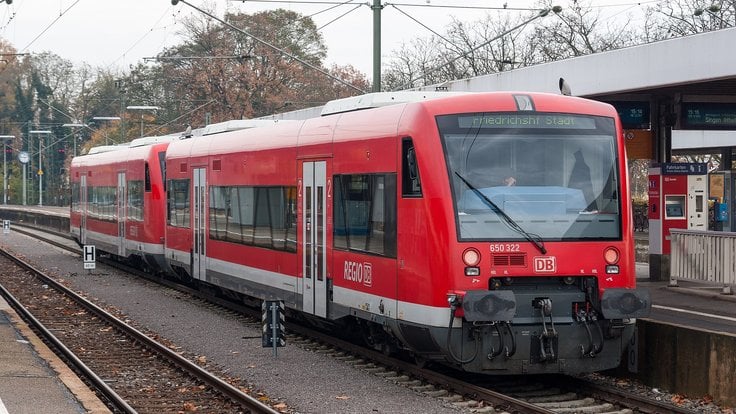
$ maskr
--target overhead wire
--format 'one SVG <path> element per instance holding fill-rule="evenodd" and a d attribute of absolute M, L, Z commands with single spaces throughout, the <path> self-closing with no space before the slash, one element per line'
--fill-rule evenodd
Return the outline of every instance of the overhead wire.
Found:
<path fill-rule="evenodd" d="M 349 0 L 339 3 L 337 3 L 325 9 L 319 11 L 310 15 L 306 15 L 301 19 L 311 18 L 320 14 L 331 10 L 340 7 L 340 6 L 353 3 L 356 0 Z M 363 3 L 358 4 L 363 6 Z"/>
<path fill-rule="evenodd" d="M 417 19 L 405 12 L 399 8 L 394 4 L 389 4 L 392 6 L 398 11 L 403 14 L 407 17 L 423 27 L 429 31 L 434 34 L 454 48 L 456 52 L 462 53 L 462 49 L 453 44 L 450 40 L 446 38 L 437 32 L 421 22 Z"/>
<path fill-rule="evenodd" d="M 345 81 L 314 65 L 262 39 L 251 34 L 244 30 L 239 28 L 228 22 L 196 6 L 185 0 L 178 0 L 182 3 L 186 4 L 196 10 L 205 15 L 242 34 L 243 34 L 275 51 L 296 61 L 309 68 L 321 73 L 331 79 L 361 93 L 366 92 L 350 83 Z"/>
<path fill-rule="evenodd" d="M 30 43 L 20 50 L 21 53 L 26 50 L 37 40 L 44 34 L 62 17 L 70 10 L 78 4 L 82 0 L 77 0 L 65 10 L 60 12 L 60 15 L 58 16 L 41 31 Z"/>
<path fill-rule="evenodd" d="M 404 84 L 394 89 L 394 91 L 406 89 L 407 87 L 411 87 L 412 84 L 423 77 L 453 63 L 458 60 L 465 57 L 479 49 L 500 38 L 526 25 L 539 18 L 547 16 L 552 11 L 558 13 L 560 9 L 556 8 L 554 9 L 546 9 L 542 10 L 536 15 L 507 30 L 504 32 L 488 40 L 468 51 L 440 65 L 427 69 L 418 77 L 413 78 Z"/>
<path fill-rule="evenodd" d="M 169 10 L 165 10 L 163 14 L 158 18 L 151 28 L 147 31 L 127 49 L 126 48 L 125 52 L 111 63 L 111 65 L 125 58 L 127 54 L 137 46 L 157 28 L 157 26 L 169 12 Z M 168 27 L 163 25 L 162 29 L 166 29 Z"/>
<path fill-rule="evenodd" d="M 359 4 L 355 6 L 355 7 L 339 16 L 319 27 L 315 30 L 319 31 L 330 24 L 342 18 L 356 10 L 362 6 L 363 6 L 363 4 Z"/>
<path fill-rule="evenodd" d="M 2 26 L 0 28 L 0 32 L 4 32 L 5 30 L 10 24 L 17 14 L 17 10 L 10 11 L 10 6 L 5 8 L 5 10 L 9 13 L 10 17 L 8 19 L 7 17 L 7 22 Z M 2 19 L 5 20 L 5 18 Z"/>

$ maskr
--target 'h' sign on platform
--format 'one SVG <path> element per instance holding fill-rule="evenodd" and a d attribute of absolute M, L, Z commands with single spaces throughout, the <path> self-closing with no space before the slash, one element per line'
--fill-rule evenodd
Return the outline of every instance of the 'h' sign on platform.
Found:
<path fill-rule="evenodd" d="M 95 246 L 93 245 L 84 245 L 83 249 L 83 253 L 84 269 L 95 269 L 96 264 L 95 263 L 95 259 L 96 255 Z"/>

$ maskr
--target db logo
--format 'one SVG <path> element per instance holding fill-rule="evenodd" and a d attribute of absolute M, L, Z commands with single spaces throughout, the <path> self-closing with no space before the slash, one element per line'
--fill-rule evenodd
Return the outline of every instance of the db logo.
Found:
<path fill-rule="evenodd" d="M 554 273 L 556 270 L 556 257 L 535 257 L 533 262 L 534 266 L 534 271 L 537 273 Z"/>

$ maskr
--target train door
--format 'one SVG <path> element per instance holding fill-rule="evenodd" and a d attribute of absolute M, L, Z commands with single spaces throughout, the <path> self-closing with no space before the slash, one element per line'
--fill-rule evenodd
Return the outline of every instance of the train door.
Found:
<path fill-rule="evenodd" d="M 206 211 L 206 177 L 205 168 L 193 168 L 192 207 L 192 228 L 193 232 L 192 261 L 192 277 L 197 280 L 204 280 L 206 275 L 206 256 L 205 245 L 207 212 Z"/>
<path fill-rule="evenodd" d="M 80 209 L 80 241 L 83 245 L 86 244 L 86 225 L 88 210 L 88 198 L 86 178 L 86 173 L 80 175 L 80 191 L 79 195 Z"/>
<path fill-rule="evenodd" d="M 118 230 L 118 256 L 125 256 L 125 230 L 126 214 L 125 210 L 126 204 L 126 176 L 125 172 L 118 172 L 117 208 Z"/>
<path fill-rule="evenodd" d="M 303 162 L 303 172 L 301 222 L 303 238 L 302 261 L 302 273 L 303 311 L 309 313 L 323 317 L 327 315 L 327 225 L 327 204 L 328 192 L 326 168 L 326 161 Z"/>

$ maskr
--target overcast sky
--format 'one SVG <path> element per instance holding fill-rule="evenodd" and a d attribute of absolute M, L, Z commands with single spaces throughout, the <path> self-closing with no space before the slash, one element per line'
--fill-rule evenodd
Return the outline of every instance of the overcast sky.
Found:
<path fill-rule="evenodd" d="M 123 68 L 159 53 L 166 47 L 181 42 L 177 34 L 181 28 L 181 17 L 200 13 L 182 2 L 172 7 L 170 0 L 13 0 L 11 6 L 0 2 L 0 36 L 22 53 L 52 52 L 75 63 L 86 62 L 92 65 Z M 247 13 L 282 7 L 312 16 L 322 33 L 328 47 L 328 64 L 352 65 L 370 77 L 372 72 L 372 10 L 366 5 L 374 0 L 354 0 L 337 7 L 325 0 L 304 0 L 292 2 L 241 0 L 209 0 L 209 4 L 216 4 L 218 17 L 227 9 Z M 382 52 L 384 65 L 394 49 L 416 37 L 426 37 L 433 34 L 422 25 L 442 34 L 453 16 L 462 21 L 471 23 L 494 11 L 482 9 L 478 7 L 502 7 L 505 2 L 509 8 L 534 8 L 535 0 L 396 0 L 382 10 Z M 638 15 L 644 5 L 652 5 L 655 1 L 602 0 L 593 2 L 607 18 L 623 18 L 631 14 Z M 186 0 L 192 4 L 201 8 L 208 0 Z M 559 4 L 564 7 L 568 6 L 568 0 L 560 0 Z M 303 4 L 308 1 L 320 2 L 320 4 Z M 511 10 L 503 13 L 523 13 Z"/>

